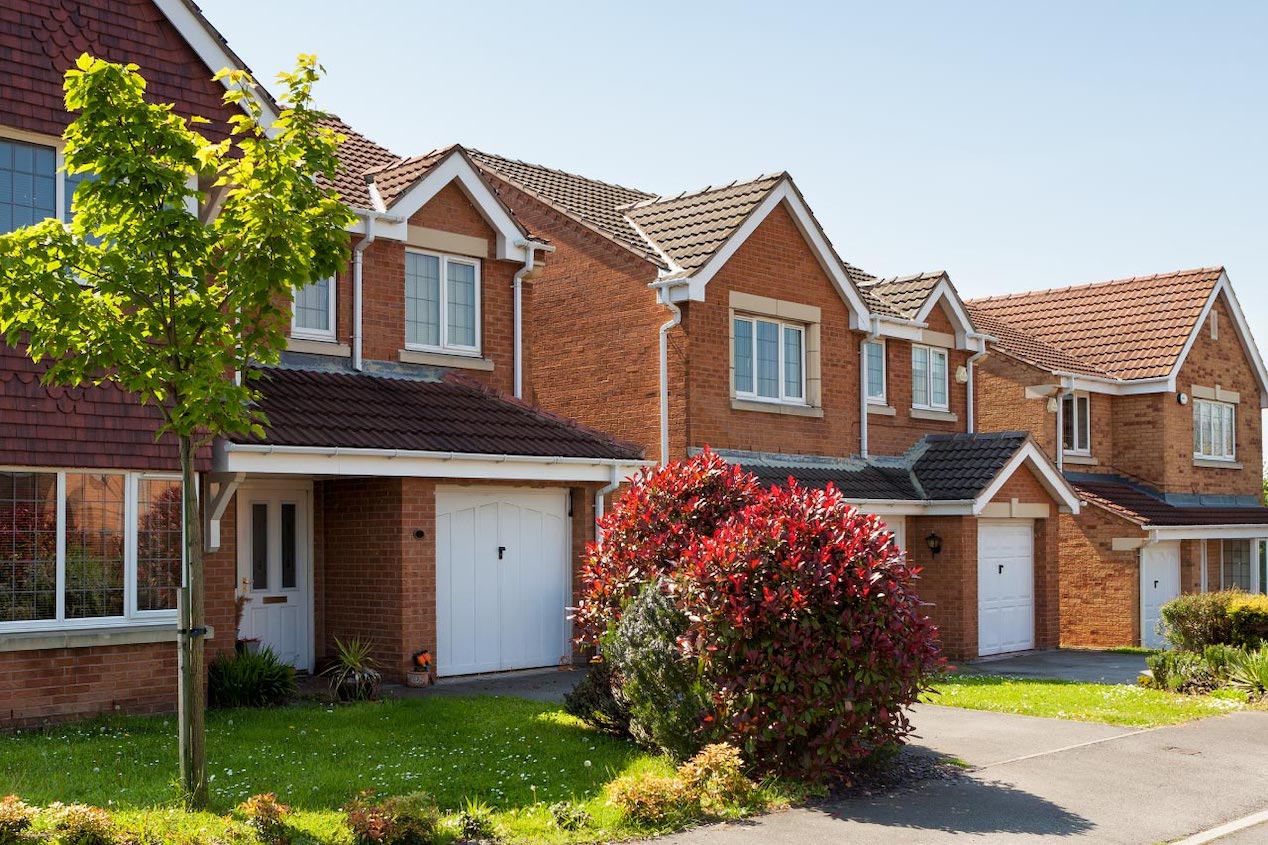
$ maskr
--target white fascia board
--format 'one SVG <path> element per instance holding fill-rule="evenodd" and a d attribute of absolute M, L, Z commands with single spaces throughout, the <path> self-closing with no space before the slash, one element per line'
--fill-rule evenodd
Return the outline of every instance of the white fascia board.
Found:
<path fill-rule="evenodd" d="M 915 318 L 918 322 L 927 323 L 929 316 L 940 301 L 945 300 L 950 307 L 956 324 L 957 346 L 962 349 L 968 349 L 969 335 L 977 333 L 962 302 L 954 287 L 944 275 L 927 298 Z"/>
<path fill-rule="evenodd" d="M 1024 463 L 1028 463 L 1035 472 L 1038 478 L 1049 494 L 1069 508 L 1071 513 L 1077 515 L 1080 509 L 1080 497 L 1070 484 L 1032 441 L 1028 440 L 997 475 L 990 485 L 974 500 L 973 514 L 981 514 L 987 506 L 1007 481 Z"/>
<path fill-rule="evenodd" d="M 691 276 L 690 300 L 703 302 L 707 284 L 765 219 L 781 203 L 786 203 L 800 232 L 810 245 L 818 261 L 849 308 L 851 328 L 862 329 L 868 326 L 870 317 L 866 304 L 848 277 L 818 224 L 789 179 L 785 177 L 770 192 L 748 218 L 708 262 Z"/>
<path fill-rule="evenodd" d="M 1228 278 L 1227 273 L 1223 272 L 1215 285 L 1178 357 L 1170 375 L 1174 391 L 1179 372 L 1218 298 L 1221 293 L 1226 293 L 1230 311 L 1235 322 L 1240 342 L 1250 361 L 1261 390 L 1261 408 L 1268 408 L 1268 373 L 1239 302 Z"/>
<path fill-rule="evenodd" d="M 154 0 L 155 4 L 209 69 L 214 73 L 226 67 L 237 70 L 246 70 L 239 59 L 226 49 L 223 43 L 208 30 L 209 23 L 202 19 L 182 0 Z M 260 105 L 266 127 L 276 121 L 280 116 L 267 98 L 259 96 L 256 92 L 248 90 L 247 94 Z M 228 90 L 231 86 L 227 79 L 222 79 L 221 84 Z M 245 104 L 240 104 L 244 112 L 251 114 Z"/>
<path fill-rule="evenodd" d="M 973 515 L 974 500 L 898 500 L 876 499 L 859 499 L 846 497 L 847 503 L 857 508 L 860 512 L 879 515 L 930 516 L 953 515 Z"/>
<path fill-rule="evenodd" d="M 1247 524 L 1245 525 L 1231 525 L 1213 526 L 1207 525 L 1189 526 L 1145 527 L 1149 533 L 1151 542 L 1161 542 L 1171 540 L 1232 539 L 1268 539 L 1268 524 Z"/>
<path fill-rule="evenodd" d="M 881 337 L 899 339 L 917 342 L 923 341 L 924 329 L 928 327 L 926 324 L 900 318 L 885 316 L 878 316 L 879 333 Z"/>
<path fill-rule="evenodd" d="M 291 475 L 397 477 L 580 482 L 610 482 L 614 470 L 619 474 L 632 475 L 652 462 L 609 459 L 499 455 L 326 447 L 296 447 L 222 443 L 216 450 L 213 460 L 216 472 L 264 473 Z"/>
<path fill-rule="evenodd" d="M 454 150 L 441 162 L 433 167 L 387 209 L 398 221 L 383 226 L 377 236 L 402 241 L 407 239 L 408 220 L 446 186 L 455 181 L 496 233 L 496 258 L 524 262 L 528 260 L 527 236 L 494 195 L 478 171 L 459 150 Z"/>

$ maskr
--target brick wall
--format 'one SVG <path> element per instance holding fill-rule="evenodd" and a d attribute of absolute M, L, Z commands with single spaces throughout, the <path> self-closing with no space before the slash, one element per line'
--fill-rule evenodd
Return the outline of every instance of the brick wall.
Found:
<path fill-rule="evenodd" d="M 857 454 L 859 443 L 859 381 L 858 342 L 862 335 L 850 329 L 848 309 L 819 264 L 784 205 L 773 210 L 709 282 L 705 301 L 691 303 L 684 318 L 689 351 L 687 437 L 692 446 L 825 455 Z M 816 418 L 740 410 L 731 408 L 730 341 L 730 292 L 737 291 L 818 307 L 821 312 L 820 342 L 823 418 Z"/>
<path fill-rule="evenodd" d="M 1046 399 L 1025 399 L 1024 390 L 1027 386 L 1055 384 L 1055 378 L 1049 373 L 998 352 L 993 352 L 975 364 L 974 380 L 975 400 L 975 427 L 982 432 L 1023 430 L 1031 432 L 1037 444 L 1049 457 L 1055 460 L 1055 435 L 1056 415 L 1046 411 Z"/>
<path fill-rule="evenodd" d="M 910 561 L 923 568 L 915 587 L 922 599 L 931 604 L 927 611 L 938 627 L 944 653 L 952 660 L 972 659 L 977 656 L 977 519 L 966 516 L 908 516 L 907 521 L 908 553 Z M 942 538 L 941 552 L 935 556 L 929 550 L 923 539 L 933 532 Z"/>
<path fill-rule="evenodd" d="M 943 434 L 967 431 L 967 384 L 957 383 L 955 376 L 958 368 L 967 365 L 968 351 L 948 349 L 948 387 L 949 411 L 957 416 L 956 421 L 940 421 L 912 418 L 912 342 L 888 337 L 885 342 L 886 354 L 886 396 L 888 406 L 896 411 L 893 416 L 871 412 L 868 418 L 868 453 L 875 455 L 900 455 L 926 434 Z M 942 306 L 934 308 L 927 320 L 932 331 L 954 334 L 954 327 Z"/>
<path fill-rule="evenodd" d="M 1138 526 L 1096 507 L 1088 506 L 1076 517 L 1067 514 L 1060 517 L 1060 556 L 1061 644 L 1065 646 L 1094 647 L 1113 647 L 1139 644 L 1139 550 L 1113 551 L 1111 542 L 1115 537 L 1144 539 Z"/>

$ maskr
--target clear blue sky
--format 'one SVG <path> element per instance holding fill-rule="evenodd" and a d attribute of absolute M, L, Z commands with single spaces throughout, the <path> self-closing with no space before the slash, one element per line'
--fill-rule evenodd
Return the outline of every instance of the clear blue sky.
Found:
<path fill-rule="evenodd" d="M 316 52 L 330 73 L 319 90 L 321 105 L 400 154 L 415 154 L 455 142 L 655 192 L 672 193 L 780 170 L 790 171 L 845 259 L 881 276 L 947 268 L 965 297 L 1219 264 L 1226 266 L 1261 346 L 1268 345 L 1268 122 L 1268 3 L 1088 2 L 826 3 L 568 2 L 533 3 L 288 0 L 199 0 L 206 14 L 263 81 L 290 65 L 297 52 Z"/>

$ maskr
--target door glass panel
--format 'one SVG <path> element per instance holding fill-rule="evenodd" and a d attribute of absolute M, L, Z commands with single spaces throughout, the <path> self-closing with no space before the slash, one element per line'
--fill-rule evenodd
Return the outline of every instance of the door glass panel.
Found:
<path fill-rule="evenodd" d="M 267 590 L 269 586 L 268 581 L 268 505 L 264 503 L 252 503 L 252 545 L 251 549 L 252 557 L 252 585 L 254 590 Z"/>
<path fill-rule="evenodd" d="M 294 589 L 296 584 L 296 505 L 292 503 L 282 503 L 281 508 L 281 585 L 283 589 Z"/>
<path fill-rule="evenodd" d="M 1250 541 L 1246 540 L 1224 540 L 1223 545 L 1223 587 L 1227 589 L 1236 588 L 1247 591 L 1251 590 Z"/>

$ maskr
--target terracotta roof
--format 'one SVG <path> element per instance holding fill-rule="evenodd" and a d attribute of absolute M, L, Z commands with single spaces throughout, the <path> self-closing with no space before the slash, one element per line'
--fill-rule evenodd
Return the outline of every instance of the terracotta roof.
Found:
<path fill-rule="evenodd" d="M 1018 329 L 996 315 L 970 304 L 968 309 L 975 328 L 997 339 L 996 348 L 1006 354 L 1045 370 L 1109 378 L 1109 374 L 1094 365 L 1079 359 L 1060 349 Z"/>
<path fill-rule="evenodd" d="M 472 149 L 468 151 L 473 160 L 488 172 L 508 182 L 613 240 L 658 266 L 665 267 L 666 263 L 632 225 L 621 209 L 644 200 L 654 199 L 655 195 L 573 174 Z"/>
<path fill-rule="evenodd" d="M 320 180 L 326 187 L 333 187 L 347 204 L 364 209 L 374 208 L 365 178 L 365 173 L 401 163 L 404 159 L 354 130 L 336 116 L 331 115 L 321 122 L 345 138 L 340 144 L 338 153 L 342 167 L 333 180 L 324 178 Z"/>
<path fill-rule="evenodd" d="M 1171 504 L 1152 491 L 1114 476 L 1093 480 L 1083 476 L 1070 481 L 1083 500 L 1140 525 L 1151 527 L 1219 525 L 1268 525 L 1268 507 L 1219 505 L 1179 506 Z"/>
<path fill-rule="evenodd" d="M 437 379 L 399 378 L 284 368 L 264 368 L 256 385 L 261 395 L 259 406 L 268 419 L 263 436 L 237 436 L 235 442 L 274 445 L 390 449 L 499 455 L 567 457 L 633 460 L 641 457 L 641 451 L 632 445 L 493 392 L 461 376 L 450 375 Z"/>
<path fill-rule="evenodd" d="M 787 175 L 781 173 L 721 187 L 712 187 L 696 192 L 642 201 L 625 209 L 625 214 L 660 251 L 683 270 L 690 272 L 702 267 L 743 224 L 770 192 Z"/>
<path fill-rule="evenodd" d="M 909 319 L 914 319 L 937 285 L 948 278 L 946 271 L 934 271 L 912 275 L 882 279 L 874 279 L 865 284 L 868 294 L 882 302 L 899 316 Z"/>
<path fill-rule="evenodd" d="M 367 171 L 365 175 L 366 181 L 373 183 L 385 205 L 390 207 L 397 198 L 425 175 L 427 171 L 447 157 L 457 146 L 451 145 L 446 147 Z"/>
<path fill-rule="evenodd" d="M 1088 285 L 1030 292 L 973 300 L 970 304 L 974 314 L 992 316 L 1116 379 L 1137 379 L 1169 376 L 1223 269 L 1216 267 L 1124 279 Z M 1011 350 L 1001 337 L 1001 348 Z M 1016 350 L 1017 357 L 1024 357 L 1024 350 Z"/>

